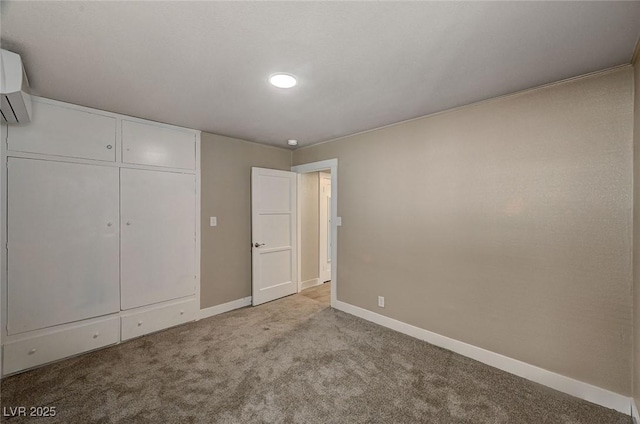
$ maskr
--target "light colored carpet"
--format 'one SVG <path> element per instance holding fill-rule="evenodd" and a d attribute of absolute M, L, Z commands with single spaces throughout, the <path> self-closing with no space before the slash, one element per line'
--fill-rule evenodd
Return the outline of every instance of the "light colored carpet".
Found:
<path fill-rule="evenodd" d="M 57 406 L 58 417 L 35 419 L 36 423 L 440 423 L 629 424 L 630 417 L 551 390 L 461 356 L 335 310 L 306 296 L 295 295 L 253 308 L 246 308 L 182 326 L 4 379 L 1 386 L 2 406 Z M 11 424 L 28 422 L 19 417 L 6 420 Z"/>

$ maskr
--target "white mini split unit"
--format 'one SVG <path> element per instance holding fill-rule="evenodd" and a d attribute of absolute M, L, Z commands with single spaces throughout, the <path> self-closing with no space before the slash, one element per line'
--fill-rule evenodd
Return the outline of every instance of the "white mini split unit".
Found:
<path fill-rule="evenodd" d="M 2 119 L 2 123 L 15 124 L 24 124 L 29 122 L 31 118 L 31 97 L 27 78 L 19 55 L 0 48 L 0 87 L 1 101 L 0 110 Z"/>

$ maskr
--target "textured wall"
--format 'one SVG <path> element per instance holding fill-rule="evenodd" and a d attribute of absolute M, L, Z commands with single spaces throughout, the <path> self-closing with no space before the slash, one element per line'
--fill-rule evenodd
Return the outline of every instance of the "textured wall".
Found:
<path fill-rule="evenodd" d="M 339 161 L 339 215 L 344 221 L 339 230 L 338 299 L 399 320 L 626 395 L 630 395 L 632 312 L 631 293 L 632 277 L 632 67 L 561 83 L 295 151 L 294 165 L 337 157 Z M 384 310 L 375 305 L 378 294 L 387 297 Z"/>
<path fill-rule="evenodd" d="M 246 297 L 251 295 L 251 166 L 259 167 L 290 170 L 291 162 L 291 151 L 247 142 L 240 140 L 202 132 L 201 161 L 201 223 L 202 227 L 201 240 L 201 309 Z M 219 219 L 217 227 L 209 227 L 209 216 L 215 216 Z"/>
<path fill-rule="evenodd" d="M 639 191 L 640 183 L 640 59 L 636 53 L 636 61 L 634 67 L 634 185 L 635 189 L 634 198 L 634 287 L 633 291 L 634 295 L 634 345 L 632 358 L 634 367 L 634 397 L 637 405 L 640 409 L 640 195 Z"/>
<path fill-rule="evenodd" d="M 302 282 L 319 277 L 319 177 L 318 172 L 314 172 L 300 175 L 301 193 L 300 205 L 301 221 L 301 280 Z"/>

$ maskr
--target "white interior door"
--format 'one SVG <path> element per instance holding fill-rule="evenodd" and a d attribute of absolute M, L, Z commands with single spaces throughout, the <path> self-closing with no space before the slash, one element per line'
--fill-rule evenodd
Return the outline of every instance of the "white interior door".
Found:
<path fill-rule="evenodd" d="M 112 313 L 119 312 L 119 225 L 119 198 L 118 169 L 112 167 L 15 158 L 8 159 L 8 333 L 14 334 Z"/>
<path fill-rule="evenodd" d="M 296 240 L 296 213 L 297 201 L 296 173 L 284 171 L 260 168 L 252 168 L 252 302 L 254 306 L 298 292 L 295 279 L 297 275 Z"/>
<path fill-rule="evenodd" d="M 121 305 L 124 310 L 187 296 L 195 294 L 195 176 L 190 174 L 130 169 L 121 170 Z"/>
<path fill-rule="evenodd" d="M 319 252 L 319 279 L 321 283 L 331 280 L 331 224 L 330 220 L 331 214 L 331 174 L 324 172 L 319 172 L 319 183 Z"/>

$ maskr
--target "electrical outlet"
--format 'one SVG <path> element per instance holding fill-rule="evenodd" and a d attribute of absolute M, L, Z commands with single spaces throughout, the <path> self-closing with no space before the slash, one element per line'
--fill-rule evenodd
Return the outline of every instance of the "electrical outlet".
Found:
<path fill-rule="evenodd" d="M 384 304 L 385 298 L 382 296 L 378 296 L 378 306 L 384 308 Z"/>

